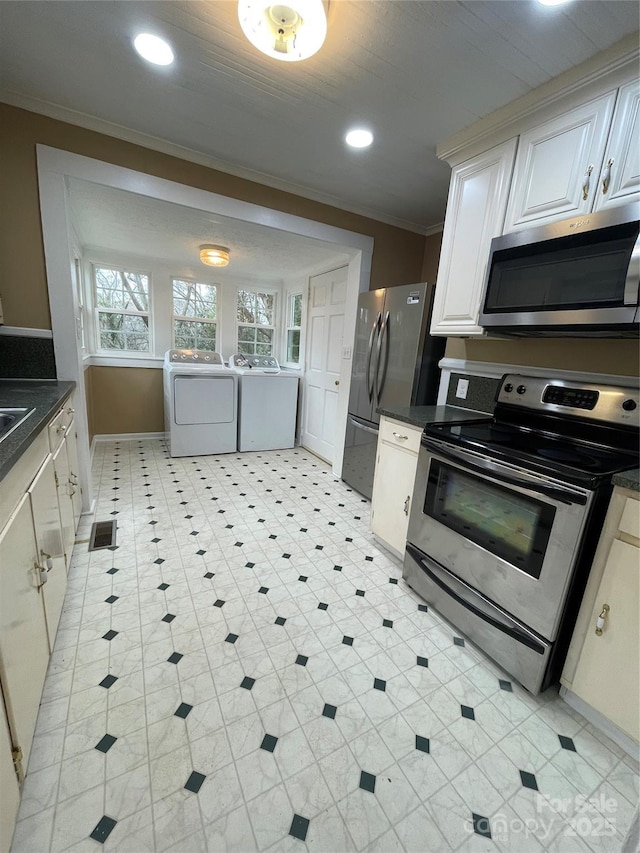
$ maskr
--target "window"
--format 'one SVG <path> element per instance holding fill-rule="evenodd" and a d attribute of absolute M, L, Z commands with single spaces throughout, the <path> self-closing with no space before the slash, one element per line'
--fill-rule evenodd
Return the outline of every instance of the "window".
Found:
<path fill-rule="evenodd" d="M 239 290 L 237 301 L 237 338 L 238 352 L 245 354 L 268 355 L 273 355 L 275 304 L 275 294 L 271 293 Z"/>
<path fill-rule="evenodd" d="M 98 328 L 98 349 L 105 350 L 150 351 L 149 316 L 149 278 L 147 274 L 130 272 L 118 269 L 94 266 L 95 303 L 97 312 Z"/>
<path fill-rule="evenodd" d="M 300 344 L 302 309 L 302 294 L 298 293 L 289 295 L 288 302 L 286 340 L 286 362 L 297 365 L 300 361 Z"/>
<path fill-rule="evenodd" d="M 217 289 L 215 285 L 173 279 L 173 333 L 174 347 L 179 348 L 193 349 L 216 350 L 217 316 Z"/>

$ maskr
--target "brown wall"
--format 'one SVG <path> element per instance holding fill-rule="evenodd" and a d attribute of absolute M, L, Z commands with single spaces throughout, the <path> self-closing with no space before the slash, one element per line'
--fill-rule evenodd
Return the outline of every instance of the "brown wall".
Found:
<path fill-rule="evenodd" d="M 425 246 L 422 266 L 421 281 L 432 282 L 436 282 L 442 242 L 442 232 L 425 237 Z"/>
<path fill-rule="evenodd" d="M 0 281 L 6 325 L 51 328 L 50 322 L 37 187 L 36 144 L 40 143 L 195 187 L 370 236 L 375 238 L 371 277 L 371 288 L 420 280 L 425 250 L 425 238 L 420 235 L 173 157 L 101 134 L 0 103 Z"/>
<path fill-rule="evenodd" d="M 523 365 L 546 368 L 631 376 L 637 376 L 639 371 L 640 353 L 637 340 L 559 339 L 527 339 L 505 340 L 448 338 L 445 356 L 476 361 Z"/>
<path fill-rule="evenodd" d="M 90 439 L 97 434 L 159 432 L 164 430 L 163 370 L 153 368 L 126 368 L 98 366 L 91 366 L 85 374 L 85 381 L 88 387 L 87 400 Z"/>

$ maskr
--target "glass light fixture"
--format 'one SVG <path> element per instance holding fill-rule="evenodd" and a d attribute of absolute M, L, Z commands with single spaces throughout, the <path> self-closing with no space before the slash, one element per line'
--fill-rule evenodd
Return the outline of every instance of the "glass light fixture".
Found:
<path fill-rule="evenodd" d="M 147 33 L 139 33 L 134 40 L 134 47 L 139 54 L 147 61 L 151 63 L 163 66 L 170 65 L 174 60 L 174 54 L 170 45 L 165 41 L 157 36 Z"/>
<path fill-rule="evenodd" d="M 221 267 L 227 266 L 230 258 L 230 253 L 227 247 L 211 244 L 204 244 L 199 247 L 200 251 L 200 259 L 202 263 L 210 266 Z"/>
<path fill-rule="evenodd" d="M 557 6 L 569 2 L 569 0 L 538 0 L 539 3 L 546 6 Z"/>
<path fill-rule="evenodd" d="M 259 50 L 271 58 L 290 62 L 303 60 L 315 54 L 321 47 L 326 37 L 327 25 L 326 13 L 322 0 L 289 0 L 283 3 L 273 3 L 268 0 L 238 0 L 238 16 L 241 27 L 248 40 Z"/>
<path fill-rule="evenodd" d="M 373 139 L 373 135 L 369 130 L 362 128 L 358 128 L 350 131 L 345 135 L 345 140 L 348 145 L 355 148 L 365 148 L 372 144 Z"/>

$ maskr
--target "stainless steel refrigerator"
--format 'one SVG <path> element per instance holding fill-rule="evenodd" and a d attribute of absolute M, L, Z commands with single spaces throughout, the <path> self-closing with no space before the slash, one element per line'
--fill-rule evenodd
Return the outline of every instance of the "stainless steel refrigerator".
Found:
<path fill-rule="evenodd" d="M 372 493 L 379 423 L 378 407 L 425 405 L 436 403 L 439 378 L 438 362 L 443 354 L 446 341 L 441 337 L 431 337 L 428 332 L 435 288 L 434 284 L 421 283 L 360 293 L 359 297 L 343 465 L 342 480 L 370 500 Z"/>

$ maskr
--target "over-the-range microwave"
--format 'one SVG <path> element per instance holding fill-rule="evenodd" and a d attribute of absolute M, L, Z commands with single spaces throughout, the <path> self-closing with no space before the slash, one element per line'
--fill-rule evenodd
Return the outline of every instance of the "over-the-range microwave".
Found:
<path fill-rule="evenodd" d="M 492 241 L 479 324 L 488 332 L 514 336 L 636 337 L 639 329 L 640 243 L 640 202 L 498 237 Z"/>

